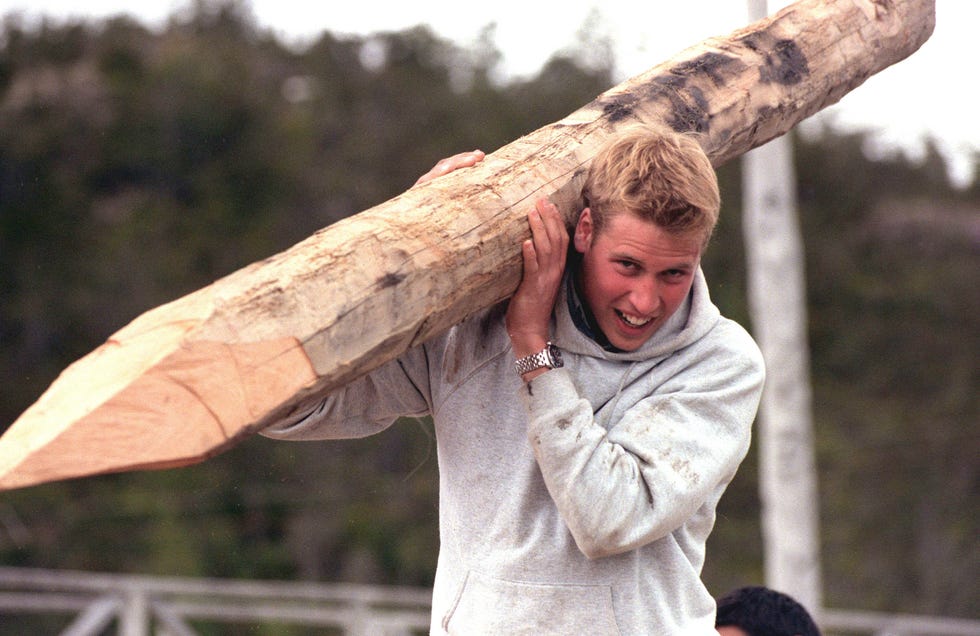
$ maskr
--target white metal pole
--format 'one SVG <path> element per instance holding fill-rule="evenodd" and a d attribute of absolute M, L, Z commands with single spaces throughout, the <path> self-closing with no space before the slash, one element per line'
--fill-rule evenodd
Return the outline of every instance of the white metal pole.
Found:
<path fill-rule="evenodd" d="M 819 550 L 819 505 L 811 407 L 803 244 L 799 227 L 791 139 L 783 135 L 743 156 L 743 230 L 746 243 L 749 305 L 754 334 L 766 359 L 767 379 L 759 415 L 759 472 L 766 585 L 790 595 L 817 615 L 822 606 L 821 577 Z M 768 16 L 766 0 L 748 0 L 749 18 L 755 20 Z"/>

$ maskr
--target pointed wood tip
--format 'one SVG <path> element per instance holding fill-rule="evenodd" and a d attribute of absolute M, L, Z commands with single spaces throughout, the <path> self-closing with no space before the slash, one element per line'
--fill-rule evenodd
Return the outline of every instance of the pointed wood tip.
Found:
<path fill-rule="evenodd" d="M 0 437 L 0 490 L 25 487 L 53 481 L 131 470 L 167 468 L 189 465 L 211 457 L 255 431 L 258 424 L 271 412 L 316 382 L 316 375 L 300 343 L 294 337 L 256 343 L 232 344 L 208 342 L 185 342 L 152 367 L 129 381 L 125 386 L 99 404 L 74 417 L 53 417 L 78 410 L 66 408 L 66 400 L 75 396 L 77 373 L 66 373 Z"/>

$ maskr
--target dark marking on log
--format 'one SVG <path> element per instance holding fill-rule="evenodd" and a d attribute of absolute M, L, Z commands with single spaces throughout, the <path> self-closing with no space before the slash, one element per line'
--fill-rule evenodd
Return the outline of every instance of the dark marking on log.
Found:
<path fill-rule="evenodd" d="M 385 289 L 396 285 L 406 278 L 406 275 L 393 273 L 387 273 L 376 281 L 377 286 L 381 289 Z"/>
<path fill-rule="evenodd" d="M 709 103 L 700 87 L 694 85 L 688 86 L 687 78 L 683 76 L 668 75 L 654 79 L 639 100 L 635 97 L 615 95 L 597 100 L 592 106 L 602 111 L 604 118 L 611 124 L 617 123 L 634 115 L 635 105 L 638 101 L 650 103 L 666 102 L 665 115 L 665 123 L 677 132 L 695 131 L 707 132 L 710 122 L 708 114 Z"/>
<path fill-rule="evenodd" d="M 624 99 L 617 96 L 606 102 L 600 101 L 604 118 L 611 123 L 616 123 L 632 116 L 634 111 L 634 105 L 626 101 L 633 102 L 633 99 Z"/>
<path fill-rule="evenodd" d="M 689 76 L 695 74 L 704 75 L 711 79 L 716 85 L 723 85 L 737 72 L 731 68 L 734 64 L 740 68 L 744 68 L 744 64 L 738 57 L 713 51 L 704 53 L 693 59 L 679 63 L 670 70 L 673 75 Z"/>
<path fill-rule="evenodd" d="M 752 132 L 754 134 L 760 122 L 767 122 L 773 118 L 779 116 L 779 109 L 769 106 L 762 106 L 756 110 L 756 115 L 755 126 Z"/>
<path fill-rule="evenodd" d="M 689 80 L 706 77 L 717 85 L 724 84 L 733 73 L 732 66 L 745 66 L 738 57 L 718 52 L 710 51 L 676 65 L 666 74 L 655 77 L 643 96 L 615 95 L 597 100 L 593 106 L 601 111 L 609 123 L 614 124 L 633 116 L 636 102 L 643 102 L 647 98 L 657 101 L 666 100 L 669 104 L 669 111 L 674 115 L 666 122 L 676 131 L 707 131 L 709 122 L 707 115 L 708 102 L 702 89 Z"/>
<path fill-rule="evenodd" d="M 650 87 L 658 89 L 656 91 L 651 90 L 646 93 L 651 94 L 658 91 L 669 91 L 674 92 L 683 90 L 686 86 L 688 82 L 689 76 L 684 74 L 677 74 L 672 71 L 671 73 L 654 77 Z"/>
<path fill-rule="evenodd" d="M 697 86 L 692 86 L 687 89 L 688 100 L 684 100 L 679 94 L 672 99 L 672 116 L 667 119 L 667 123 L 676 131 L 680 132 L 691 131 L 702 133 L 707 132 L 710 124 L 710 119 L 708 112 L 710 105 L 701 88 Z"/>
<path fill-rule="evenodd" d="M 777 42 L 773 53 L 766 58 L 766 63 L 760 70 L 760 79 L 764 84 L 773 82 L 786 86 L 796 85 L 804 81 L 810 74 L 807 57 L 793 40 L 784 39 Z"/>
<path fill-rule="evenodd" d="M 810 76 L 808 59 L 796 42 L 790 39 L 783 39 L 772 41 L 766 33 L 751 33 L 740 40 L 745 46 L 763 56 L 763 62 L 759 70 L 760 83 L 769 84 L 773 83 L 785 86 L 792 86 L 800 83 Z"/>

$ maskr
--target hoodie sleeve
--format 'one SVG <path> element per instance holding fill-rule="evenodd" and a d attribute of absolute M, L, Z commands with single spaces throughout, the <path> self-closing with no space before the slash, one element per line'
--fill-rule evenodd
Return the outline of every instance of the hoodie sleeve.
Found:
<path fill-rule="evenodd" d="M 528 436 L 547 487 L 579 549 L 591 559 L 625 552 L 661 538 L 679 528 L 706 503 L 714 502 L 734 475 L 749 446 L 751 428 L 759 402 L 765 374 L 761 354 L 752 339 L 740 327 L 712 340 L 717 344 L 682 353 L 685 365 L 648 395 L 631 406 L 608 430 L 595 421 L 590 403 L 579 395 L 570 374 L 564 369 L 555 369 L 534 379 L 523 392 L 529 417 Z"/>
<path fill-rule="evenodd" d="M 387 428 L 400 417 L 419 417 L 429 414 L 431 402 L 428 376 L 427 353 L 421 345 L 366 375 L 324 397 L 302 406 L 292 415 L 262 430 L 260 434 L 267 437 L 285 440 L 316 440 L 358 438 L 377 433 Z"/>

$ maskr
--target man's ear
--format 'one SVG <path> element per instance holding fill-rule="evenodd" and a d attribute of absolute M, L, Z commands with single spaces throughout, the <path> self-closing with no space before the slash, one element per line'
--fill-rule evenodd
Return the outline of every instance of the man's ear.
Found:
<path fill-rule="evenodd" d="M 582 210 L 574 231 L 574 245 L 577 252 L 585 253 L 591 244 L 593 236 L 594 228 L 591 216 L 591 209 L 587 207 Z"/>

